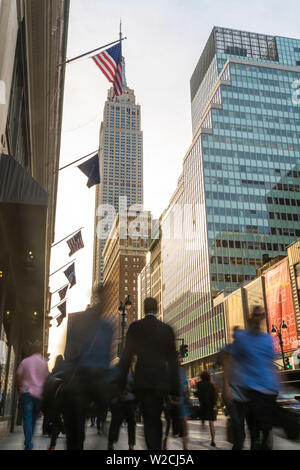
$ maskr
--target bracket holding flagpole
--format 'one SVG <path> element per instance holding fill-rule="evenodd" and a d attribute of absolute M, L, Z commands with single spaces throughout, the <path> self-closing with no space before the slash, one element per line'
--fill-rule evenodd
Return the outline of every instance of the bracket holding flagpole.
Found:
<path fill-rule="evenodd" d="M 52 276 L 63 269 L 64 268 L 70 265 L 76 261 L 76 258 L 74 259 L 68 263 L 57 270 L 48 276 L 50 277 Z"/>
<path fill-rule="evenodd" d="M 51 295 L 53 295 L 58 292 L 65 288 L 65 287 L 69 286 L 69 284 L 65 284 L 65 285 L 53 292 L 51 292 Z"/>
<path fill-rule="evenodd" d="M 99 152 L 100 149 L 98 149 L 94 151 L 74 161 L 68 164 L 63 167 L 59 168 L 57 172 L 56 170 L 53 174 L 58 174 L 58 172 L 66 168 L 71 166 L 80 161 L 94 154 Z"/>
<path fill-rule="evenodd" d="M 67 298 L 65 299 L 64 299 L 60 302 L 51 308 L 50 307 L 50 311 L 54 309 L 62 304 L 68 300 Z M 55 318 L 54 316 L 53 319 Z"/>
<path fill-rule="evenodd" d="M 55 247 L 56 246 L 62 242 L 68 239 L 79 232 L 85 228 L 83 227 L 80 228 L 74 232 L 57 242 L 52 245 L 51 244 L 51 248 Z"/>
<path fill-rule="evenodd" d="M 57 67 L 58 67 L 69 64 L 70 63 L 81 58 L 98 51 L 99 50 L 107 48 L 107 47 L 115 44 L 120 42 L 120 38 L 118 40 L 105 45 L 78 56 L 66 61 L 62 63 L 57 65 Z M 126 37 L 125 37 L 121 39 L 121 40 L 125 40 L 128 38 Z"/>

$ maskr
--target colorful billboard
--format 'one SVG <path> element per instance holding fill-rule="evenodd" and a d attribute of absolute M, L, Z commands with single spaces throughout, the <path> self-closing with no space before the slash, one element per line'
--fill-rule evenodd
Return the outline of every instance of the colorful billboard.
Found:
<path fill-rule="evenodd" d="M 287 259 L 269 271 L 265 275 L 265 286 L 268 320 L 269 330 L 270 334 L 274 325 L 279 331 L 283 321 L 287 326 L 287 328 L 281 330 L 283 343 L 283 350 L 287 351 L 299 348 L 298 347 L 298 342 L 296 324 L 293 302 L 290 277 L 288 260 Z M 281 352 L 278 336 L 274 334 L 275 349 L 277 353 Z"/>

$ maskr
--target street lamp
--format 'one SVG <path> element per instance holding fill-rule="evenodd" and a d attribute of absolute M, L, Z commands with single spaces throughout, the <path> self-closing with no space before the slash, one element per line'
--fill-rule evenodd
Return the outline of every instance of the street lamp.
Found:
<path fill-rule="evenodd" d="M 284 370 L 286 370 L 286 366 L 283 348 L 282 330 L 288 328 L 286 324 L 283 319 L 279 329 L 277 326 L 273 325 L 272 324 L 272 328 L 271 332 L 275 337 L 275 335 L 278 337 L 281 350 L 282 357 Z"/>
<path fill-rule="evenodd" d="M 130 299 L 130 295 L 128 295 L 125 300 L 124 305 L 122 301 L 120 301 L 120 304 L 118 309 L 122 316 L 121 327 L 122 327 L 121 342 L 121 351 L 123 351 L 124 347 L 125 329 L 127 321 L 127 311 L 125 310 L 130 308 L 132 304 Z"/>

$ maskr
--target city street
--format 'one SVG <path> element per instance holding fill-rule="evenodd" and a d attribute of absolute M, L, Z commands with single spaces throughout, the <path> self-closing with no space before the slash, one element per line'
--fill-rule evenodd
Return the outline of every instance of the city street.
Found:
<path fill-rule="evenodd" d="M 232 445 L 226 441 L 226 437 L 225 427 L 226 419 L 223 415 L 218 417 L 216 424 L 216 449 L 210 447 L 209 430 L 208 424 L 203 428 L 200 421 L 189 421 L 190 441 L 189 450 L 230 450 Z M 96 427 L 91 427 L 87 421 L 86 433 L 85 450 L 106 450 L 107 442 L 107 432 L 109 424 L 109 419 L 106 424 L 106 431 L 99 437 Z M 5 450 L 22 450 L 24 437 L 22 427 L 17 426 L 15 432 L 4 439 L 0 440 L 0 451 Z M 300 450 L 300 442 L 288 441 L 280 430 L 276 429 L 274 433 L 274 450 Z M 47 450 L 50 442 L 49 438 L 42 436 L 42 420 L 39 420 L 35 438 L 34 437 L 35 450 Z M 119 442 L 115 446 L 115 450 L 127 450 L 127 430 L 125 425 L 123 425 L 120 434 Z M 137 441 L 136 450 L 145 450 L 143 431 L 143 425 L 138 423 L 137 426 Z M 180 438 L 176 438 L 170 437 L 168 445 L 168 450 L 174 450 L 178 451 L 182 450 L 182 442 Z M 57 450 L 65 450 L 65 440 L 64 436 L 59 436 L 57 443 Z M 249 440 L 247 440 L 245 446 L 245 450 L 249 450 Z"/>

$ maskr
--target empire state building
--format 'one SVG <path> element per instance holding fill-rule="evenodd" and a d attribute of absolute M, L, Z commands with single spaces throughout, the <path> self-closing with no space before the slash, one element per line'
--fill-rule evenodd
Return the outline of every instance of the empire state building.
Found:
<path fill-rule="evenodd" d="M 136 204 L 143 205 L 143 134 L 141 130 L 141 107 L 136 102 L 134 91 L 128 88 L 125 77 L 125 66 L 123 58 L 123 91 L 121 96 L 115 96 L 113 88 L 109 89 L 104 108 L 103 119 L 100 130 L 100 149 L 99 154 L 101 182 L 96 188 L 95 209 L 94 252 L 93 277 L 93 286 L 102 283 L 103 265 L 102 255 L 106 240 L 99 235 L 104 231 L 108 234 L 118 212 Z M 103 219 L 105 212 L 104 207 L 111 206 L 115 209 L 108 211 L 107 216 Z"/>

